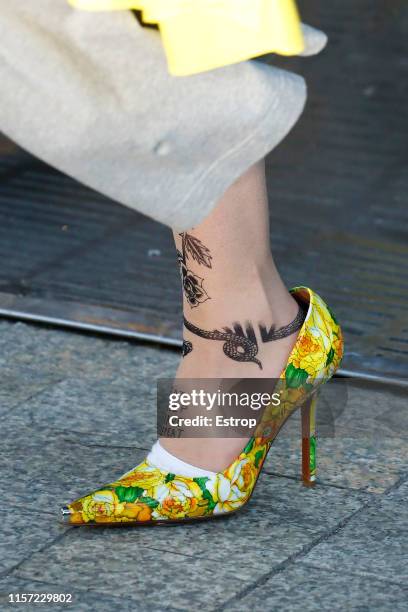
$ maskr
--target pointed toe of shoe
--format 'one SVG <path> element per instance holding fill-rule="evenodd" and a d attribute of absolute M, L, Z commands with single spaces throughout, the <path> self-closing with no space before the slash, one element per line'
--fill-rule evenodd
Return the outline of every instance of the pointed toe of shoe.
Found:
<path fill-rule="evenodd" d="M 59 518 L 61 523 L 66 524 L 70 524 L 71 522 L 72 512 L 68 506 L 64 506 L 60 508 Z"/>

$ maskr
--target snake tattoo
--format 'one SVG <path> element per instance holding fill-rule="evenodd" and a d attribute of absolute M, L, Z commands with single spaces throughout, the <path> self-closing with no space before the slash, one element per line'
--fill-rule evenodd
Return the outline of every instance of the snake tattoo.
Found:
<path fill-rule="evenodd" d="M 258 346 L 252 326 L 248 325 L 247 332 L 250 338 L 245 336 L 241 326 L 237 324 L 234 325 L 235 332 L 228 328 L 223 332 L 218 330 L 208 331 L 201 329 L 190 322 L 184 317 L 184 324 L 187 330 L 201 338 L 213 340 L 223 341 L 223 351 L 226 356 L 236 361 L 243 362 L 251 362 L 257 364 L 262 370 L 262 363 L 256 357 L 258 350 Z"/>
<path fill-rule="evenodd" d="M 259 349 L 256 335 L 252 324 L 248 321 L 245 326 L 245 331 L 239 322 L 233 324 L 232 329 L 228 327 L 223 328 L 224 331 L 215 330 L 211 331 L 204 330 L 190 322 L 184 317 L 184 324 L 187 330 L 201 338 L 213 340 L 223 341 L 223 351 L 226 356 L 236 361 L 243 362 L 251 362 L 257 364 L 261 370 L 263 365 L 260 360 L 256 358 Z M 300 304 L 297 315 L 293 321 L 287 325 L 277 329 L 272 325 L 268 330 L 264 324 L 258 324 L 259 332 L 261 340 L 264 343 L 285 338 L 297 331 L 302 327 L 307 314 L 307 308 Z M 183 351 L 186 354 L 192 350 L 192 346 L 189 342 L 191 346 L 183 347 Z"/>

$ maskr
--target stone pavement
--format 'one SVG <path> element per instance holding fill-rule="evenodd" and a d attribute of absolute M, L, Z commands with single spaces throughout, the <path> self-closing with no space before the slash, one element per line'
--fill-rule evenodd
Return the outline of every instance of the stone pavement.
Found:
<path fill-rule="evenodd" d="M 136 610 L 268 610 L 408 610 L 408 443 L 408 410 L 406 394 L 394 389 L 333 381 L 323 395 L 319 415 L 320 438 L 318 452 L 319 485 L 313 490 L 302 487 L 298 479 L 300 455 L 297 422 L 289 422 L 269 454 L 266 467 L 247 510 L 224 520 L 160 528 L 82 529 L 63 526 L 57 522 L 59 505 L 97 485 L 110 481 L 138 462 L 155 439 L 155 382 L 158 377 L 173 375 L 179 354 L 167 349 L 4 321 L 0 321 L 1 522 L 0 595 L 1 609 Z M 8 604 L 8 593 L 72 593 L 73 604 Z"/>

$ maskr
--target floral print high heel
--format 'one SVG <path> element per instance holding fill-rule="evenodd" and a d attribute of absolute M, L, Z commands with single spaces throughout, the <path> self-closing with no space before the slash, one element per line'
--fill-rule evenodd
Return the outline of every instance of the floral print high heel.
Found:
<path fill-rule="evenodd" d="M 290 415 L 300 408 L 302 428 L 302 481 L 307 486 L 313 486 L 316 478 L 316 442 L 315 425 L 316 393 L 319 387 L 332 377 L 339 366 L 343 355 L 343 343 L 341 329 L 333 313 L 316 293 L 305 287 L 296 287 L 290 291 L 297 300 L 307 305 L 307 314 L 285 368 L 279 379 L 281 398 L 279 406 L 268 406 L 254 435 L 240 454 L 227 469 L 210 477 L 191 478 L 160 470 L 146 460 L 113 483 L 105 485 L 62 508 L 62 521 L 73 525 L 120 524 L 127 525 L 154 524 L 210 518 L 235 512 L 247 504 L 253 492 L 267 454 L 280 429 Z"/>

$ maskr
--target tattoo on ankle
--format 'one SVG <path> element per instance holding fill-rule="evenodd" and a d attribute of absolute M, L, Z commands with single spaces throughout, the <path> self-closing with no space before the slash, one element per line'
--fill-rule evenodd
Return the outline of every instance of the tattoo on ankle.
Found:
<path fill-rule="evenodd" d="M 183 358 L 191 352 L 192 352 L 193 348 L 193 344 L 189 341 L 185 340 L 183 340 L 182 351 L 182 356 Z"/>
<path fill-rule="evenodd" d="M 212 268 L 212 257 L 208 248 L 197 238 L 190 234 L 184 232 L 179 234 L 182 239 L 182 251 L 177 251 L 178 263 L 179 263 L 183 289 L 186 299 L 192 308 L 196 307 L 201 303 L 211 298 L 203 287 L 204 279 L 196 274 L 188 268 L 187 261 L 191 258 L 196 261 L 198 265 L 204 266 L 208 268 Z"/>
<path fill-rule="evenodd" d="M 223 351 L 226 356 L 236 361 L 243 362 L 251 362 L 257 364 L 261 370 L 262 364 L 260 360 L 256 358 L 259 348 L 256 332 L 251 322 L 247 322 L 244 329 L 239 322 L 234 323 L 232 327 L 224 327 L 222 331 L 217 330 L 209 331 L 201 329 L 184 318 L 184 325 L 190 332 L 202 338 L 213 340 L 224 341 Z M 258 329 L 261 342 L 264 343 L 284 338 L 289 336 L 301 328 L 306 318 L 307 310 L 303 305 L 299 305 L 299 310 L 297 315 L 293 321 L 287 325 L 277 329 L 273 325 L 267 330 L 266 326 L 262 323 L 258 324 Z"/>
<path fill-rule="evenodd" d="M 307 308 L 303 304 L 299 303 L 299 309 L 297 315 L 293 321 L 287 325 L 277 329 L 274 325 L 270 326 L 269 330 L 267 330 L 266 326 L 262 323 L 259 324 L 259 332 L 263 343 L 281 339 L 286 337 L 299 330 L 302 326 L 305 320 L 307 313 Z"/>
<path fill-rule="evenodd" d="M 187 329 L 194 334 L 206 339 L 224 341 L 223 351 L 226 356 L 236 361 L 243 362 L 249 362 L 256 363 L 262 370 L 262 363 L 256 357 L 258 350 L 258 345 L 255 337 L 255 342 L 239 332 L 243 331 L 242 328 L 238 323 L 238 333 L 235 329 L 236 325 L 233 331 L 226 327 L 224 332 L 218 330 L 208 331 L 201 329 L 188 321 L 184 317 L 184 324 Z M 250 335 L 252 336 L 253 329 L 251 325 Z"/>

